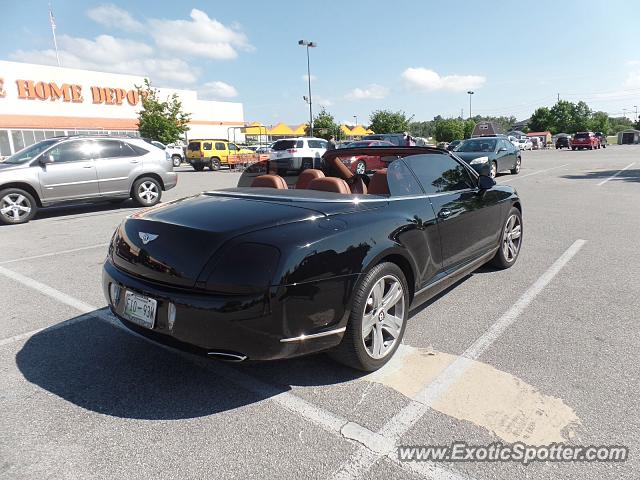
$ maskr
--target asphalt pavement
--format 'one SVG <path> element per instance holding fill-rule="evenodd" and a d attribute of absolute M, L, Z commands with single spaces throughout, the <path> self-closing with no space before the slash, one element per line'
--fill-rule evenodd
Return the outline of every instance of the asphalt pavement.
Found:
<path fill-rule="evenodd" d="M 640 342 L 640 256 L 636 239 L 640 237 L 640 146 L 614 146 L 596 151 L 525 151 L 520 175 L 500 175 L 497 181 L 515 186 L 523 201 L 524 243 L 516 266 L 503 272 L 484 267 L 412 313 L 398 357 L 380 371 L 366 376 L 336 364 L 323 355 L 286 361 L 241 365 L 220 363 L 159 347 L 123 329 L 108 311 L 99 283 L 109 237 L 122 219 L 137 210 L 131 203 L 63 207 L 44 210 L 30 224 L 0 227 L 0 478 L 105 479 L 293 478 L 316 479 L 393 478 L 504 479 L 525 478 L 636 479 L 640 477 L 640 381 L 638 346 Z M 458 441 L 471 445 L 510 444 L 626 445 L 631 451 L 627 462 L 463 462 L 399 461 L 396 446 L 448 445 Z M 195 172 L 181 166 L 178 186 L 162 197 L 166 201 L 212 189 L 235 186 L 237 172 Z"/>

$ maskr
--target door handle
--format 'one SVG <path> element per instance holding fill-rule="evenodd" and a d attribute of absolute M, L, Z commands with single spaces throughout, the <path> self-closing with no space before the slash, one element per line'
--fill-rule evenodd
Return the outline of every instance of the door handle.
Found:
<path fill-rule="evenodd" d="M 130 163 L 135 164 L 139 163 L 139 161 L 135 160 L 131 160 Z"/>
<path fill-rule="evenodd" d="M 439 218 L 444 219 L 448 218 L 452 213 L 451 210 L 445 208 L 439 211 L 438 216 Z"/>
<path fill-rule="evenodd" d="M 81 168 L 88 169 L 94 168 L 94 166 L 92 165 L 86 165 Z"/>

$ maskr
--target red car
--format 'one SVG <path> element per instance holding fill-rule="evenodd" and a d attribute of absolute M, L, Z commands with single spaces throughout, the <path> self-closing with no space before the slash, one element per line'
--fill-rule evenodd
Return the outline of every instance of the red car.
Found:
<path fill-rule="evenodd" d="M 368 171 L 386 168 L 386 165 L 380 161 L 380 156 L 360 155 L 356 155 L 354 156 L 340 156 L 340 160 L 353 172 L 359 174 L 364 174 Z M 347 150 L 351 148 L 359 148 L 383 146 L 395 146 L 391 143 L 386 141 L 374 140 L 364 140 L 353 142 L 344 147 L 345 153 L 348 155 Z"/>
<path fill-rule="evenodd" d="M 572 150 L 581 149 L 585 148 L 591 150 L 597 149 L 601 148 L 601 144 L 599 138 L 592 132 L 577 132 L 571 140 L 571 146 Z"/>

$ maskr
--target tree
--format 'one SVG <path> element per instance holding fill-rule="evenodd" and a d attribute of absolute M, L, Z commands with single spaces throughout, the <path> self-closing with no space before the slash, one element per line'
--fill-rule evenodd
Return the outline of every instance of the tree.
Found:
<path fill-rule="evenodd" d="M 333 115 L 327 112 L 323 106 L 319 113 L 314 118 L 313 124 L 314 126 L 314 136 L 326 139 L 332 138 L 330 136 L 338 137 L 339 127 L 335 122 Z M 309 136 L 310 132 L 308 124 L 305 132 Z"/>
<path fill-rule="evenodd" d="M 164 101 L 160 101 L 158 90 L 152 87 L 151 82 L 146 78 L 143 87 L 137 87 L 142 103 L 142 109 L 138 114 L 138 128 L 141 136 L 167 144 L 174 143 L 181 139 L 186 131 L 188 131 L 188 124 L 190 120 L 190 114 L 183 112 L 182 108 L 182 104 L 175 93 L 169 97 Z"/>
<path fill-rule="evenodd" d="M 572 110 L 573 118 L 573 123 L 571 127 L 572 133 L 580 131 L 588 131 L 591 124 L 592 111 L 584 101 L 580 101 L 576 104 L 573 104 L 573 112 Z"/>
<path fill-rule="evenodd" d="M 428 138 L 434 136 L 435 125 L 433 121 L 422 121 L 420 122 L 411 122 L 408 127 L 408 131 L 412 136 L 417 137 L 421 137 Z"/>
<path fill-rule="evenodd" d="M 468 119 L 464 121 L 464 139 L 472 138 L 471 137 L 476 126 L 476 122 L 472 119 Z"/>
<path fill-rule="evenodd" d="M 379 134 L 386 133 L 397 133 L 409 131 L 409 119 L 403 111 L 393 112 L 389 110 L 375 110 L 370 117 L 370 129 Z"/>
<path fill-rule="evenodd" d="M 539 108 L 532 114 L 528 123 L 528 127 L 535 132 L 541 132 L 553 129 L 551 115 L 549 108 L 543 107 Z"/>
<path fill-rule="evenodd" d="M 594 112 L 591 119 L 591 125 L 590 129 L 596 132 L 601 132 L 608 136 L 611 130 L 611 124 L 609 116 L 606 112 L 600 112 Z"/>
<path fill-rule="evenodd" d="M 560 100 L 550 109 L 551 121 L 551 129 L 552 133 L 557 133 L 561 132 L 566 133 L 575 133 L 574 126 L 574 104 L 568 101 Z"/>
<path fill-rule="evenodd" d="M 459 119 L 447 119 L 436 122 L 435 129 L 435 137 L 438 142 L 450 142 L 457 139 L 463 139 L 465 135 L 465 122 Z"/>

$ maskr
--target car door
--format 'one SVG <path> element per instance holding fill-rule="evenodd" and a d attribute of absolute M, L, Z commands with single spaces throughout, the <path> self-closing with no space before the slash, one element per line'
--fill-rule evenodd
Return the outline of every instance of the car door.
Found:
<path fill-rule="evenodd" d="M 429 198 L 435 212 L 441 241 L 443 270 L 453 270 L 489 251 L 497 245 L 500 220 L 500 203 L 504 200 L 503 196 L 491 190 L 481 191 L 477 185 L 477 177 L 466 167 L 449 155 L 433 154 L 429 155 L 414 155 L 404 159 L 417 176 Z"/>
<path fill-rule="evenodd" d="M 506 162 L 505 165 L 505 169 L 513 169 L 516 164 L 517 154 L 517 150 L 515 146 L 511 142 L 507 140 L 503 140 L 505 147 L 507 150 L 505 157 L 504 157 Z"/>
<path fill-rule="evenodd" d="M 89 140 L 74 139 L 60 143 L 45 153 L 52 162 L 42 166 L 39 172 L 39 177 L 44 202 L 54 202 L 86 198 L 99 197 L 99 190 L 97 173 L 92 154 L 93 143 Z"/>
<path fill-rule="evenodd" d="M 141 160 L 129 146 L 120 140 L 110 139 L 95 140 L 94 157 L 99 184 L 99 188 L 101 196 L 115 196 L 130 192 L 132 172 L 141 166 Z"/>
<path fill-rule="evenodd" d="M 214 156 L 216 156 L 220 159 L 221 163 L 228 163 L 229 150 L 231 149 L 231 143 L 228 150 L 226 142 L 214 142 Z"/>

